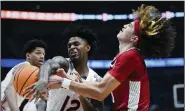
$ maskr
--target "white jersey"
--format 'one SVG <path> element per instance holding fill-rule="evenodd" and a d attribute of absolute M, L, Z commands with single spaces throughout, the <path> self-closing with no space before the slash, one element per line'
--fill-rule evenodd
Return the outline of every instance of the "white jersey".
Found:
<path fill-rule="evenodd" d="M 30 64 L 30 63 L 26 61 L 21 63 L 20 63 L 13 67 L 7 74 L 5 78 L 1 83 L 1 106 L 2 104 L 4 108 L 5 106 L 5 110 L 3 111 L 11 111 L 8 104 L 6 100 L 5 93 L 5 91 L 13 76 L 13 71 L 20 66 L 24 64 Z M 17 105 L 20 106 L 24 99 L 23 97 L 18 94 L 15 95 L 17 95 L 16 99 L 17 97 Z M 26 110 L 26 109 L 28 108 L 24 108 L 25 110 L 22 110 L 25 111 L 29 111 L 29 110 Z M 30 111 L 38 111 L 36 110 L 30 110 Z M 31 105 L 32 107 L 34 106 L 32 105 Z M 36 109 L 36 106 L 35 107 Z"/>
<path fill-rule="evenodd" d="M 75 93 L 66 89 L 62 88 L 58 89 L 53 89 L 49 91 L 49 96 L 47 102 L 47 110 L 45 111 L 73 111 L 71 110 L 76 111 L 84 111 L 79 99 L 78 94 Z M 85 81 L 98 82 L 100 82 L 102 78 L 95 72 L 90 68 L 89 67 L 89 72 L 87 77 Z M 72 78 L 70 79 L 74 79 L 75 75 L 73 75 L 72 71 L 75 70 L 72 63 L 70 61 L 69 70 L 67 74 Z"/>

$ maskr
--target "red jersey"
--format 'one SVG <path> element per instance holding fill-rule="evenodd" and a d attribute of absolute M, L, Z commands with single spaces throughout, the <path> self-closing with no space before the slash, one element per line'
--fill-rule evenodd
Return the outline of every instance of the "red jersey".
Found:
<path fill-rule="evenodd" d="M 113 92 L 113 109 L 117 111 L 148 111 L 149 107 L 150 100 L 149 85 L 147 70 L 144 60 L 144 59 L 137 50 L 138 49 L 132 49 L 117 55 L 111 64 L 112 64 L 108 72 L 116 79 L 121 83 Z"/>

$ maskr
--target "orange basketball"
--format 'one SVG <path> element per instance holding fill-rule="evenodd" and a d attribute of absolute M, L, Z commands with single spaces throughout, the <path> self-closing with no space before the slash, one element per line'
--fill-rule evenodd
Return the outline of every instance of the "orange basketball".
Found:
<path fill-rule="evenodd" d="M 22 67 L 15 72 L 15 75 L 13 83 L 14 87 L 16 91 L 19 95 L 24 96 L 26 92 L 30 91 L 32 89 L 30 89 L 25 92 L 26 91 L 22 91 L 27 87 L 31 85 L 36 82 L 37 82 L 38 78 L 39 68 L 35 66 L 30 65 L 26 65 Z M 32 95 L 31 93 L 27 98 L 28 99 L 30 99 Z"/>

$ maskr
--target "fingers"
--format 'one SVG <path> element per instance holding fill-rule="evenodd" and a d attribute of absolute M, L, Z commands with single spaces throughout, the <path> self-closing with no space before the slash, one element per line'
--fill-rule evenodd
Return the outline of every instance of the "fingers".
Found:
<path fill-rule="evenodd" d="M 80 82 L 79 78 L 77 76 L 75 79 L 76 82 Z"/>
<path fill-rule="evenodd" d="M 36 103 L 41 96 L 41 94 L 37 93 L 36 94 L 34 103 Z"/>
<path fill-rule="evenodd" d="M 31 98 L 29 100 L 30 103 L 36 96 L 37 94 L 37 91 L 35 91 Z"/>
<path fill-rule="evenodd" d="M 40 96 L 41 99 L 43 100 L 47 100 L 48 96 L 48 90 L 46 93 L 42 93 Z"/>
<path fill-rule="evenodd" d="M 27 98 L 29 95 L 30 97 L 30 93 L 31 95 L 35 90 L 36 88 L 34 86 L 34 88 L 27 92 L 26 92 L 24 97 Z"/>
<path fill-rule="evenodd" d="M 65 70 L 63 68 L 59 68 L 56 72 L 61 72 Z"/>
<path fill-rule="evenodd" d="M 76 71 L 74 71 L 74 74 L 79 77 L 81 78 L 80 74 Z"/>
<path fill-rule="evenodd" d="M 43 100 L 47 100 L 48 96 L 48 91 L 50 90 L 47 90 L 47 91 L 41 94 L 40 93 L 40 98 Z"/>
<path fill-rule="evenodd" d="M 36 84 L 32 84 L 32 85 L 25 88 L 22 90 L 26 92 L 27 90 L 32 89 L 35 85 Z"/>
<path fill-rule="evenodd" d="M 76 75 L 75 81 L 80 82 L 82 82 L 81 76 L 77 73 L 73 73 Z"/>
<path fill-rule="evenodd" d="M 35 104 L 39 99 L 40 98 L 43 100 L 47 100 L 47 96 L 48 92 L 40 93 L 38 90 L 37 93 L 36 91 L 30 100 L 31 102 L 34 98 L 35 99 L 34 102 Z"/>
<path fill-rule="evenodd" d="M 64 69 L 62 68 L 59 69 L 55 72 L 57 72 L 56 75 L 61 76 L 59 77 L 67 78 L 67 75 Z"/>
<path fill-rule="evenodd" d="M 76 78 L 75 77 L 75 81 L 79 82 L 83 82 L 82 81 L 80 74 L 75 70 L 73 70 L 73 74 L 75 74 Z"/>

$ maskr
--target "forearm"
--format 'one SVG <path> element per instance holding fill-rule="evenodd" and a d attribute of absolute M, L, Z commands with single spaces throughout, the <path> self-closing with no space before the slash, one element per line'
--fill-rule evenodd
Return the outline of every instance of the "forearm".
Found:
<path fill-rule="evenodd" d="M 79 94 L 80 95 L 97 100 L 101 101 L 105 99 L 114 89 L 120 85 L 119 81 L 118 81 L 115 79 L 109 74 L 107 74 L 100 83 L 98 82 L 81 83 L 69 80 L 70 79 L 63 78 L 56 75 L 51 77 L 50 78 L 50 83 L 48 85 L 49 88 L 52 89 L 56 89 L 62 87 L 63 87 L 72 91 Z"/>
<path fill-rule="evenodd" d="M 8 86 L 5 91 L 5 93 L 6 99 L 8 103 L 11 110 L 12 111 L 20 111 L 19 108 L 17 104 L 17 100 L 16 95 L 17 97 L 16 92 L 13 86 Z"/>
<path fill-rule="evenodd" d="M 39 79 L 41 81 L 48 82 L 49 78 L 49 77 L 51 74 L 51 70 L 52 70 L 51 66 L 49 62 L 45 63 L 45 64 L 41 66 L 40 70 Z"/>
<path fill-rule="evenodd" d="M 88 99 L 82 96 L 79 96 L 80 101 L 82 104 L 82 108 L 83 106 L 84 111 L 99 111 L 89 102 L 91 101 L 87 100 Z"/>
<path fill-rule="evenodd" d="M 52 59 L 47 61 L 46 63 L 41 66 L 40 71 L 39 80 L 46 82 L 48 82 L 50 75 L 56 73 L 56 71 L 60 68 L 64 68 L 65 71 L 69 70 L 68 69 L 68 63 L 66 59 L 61 56 L 57 56 L 53 58 Z"/>

